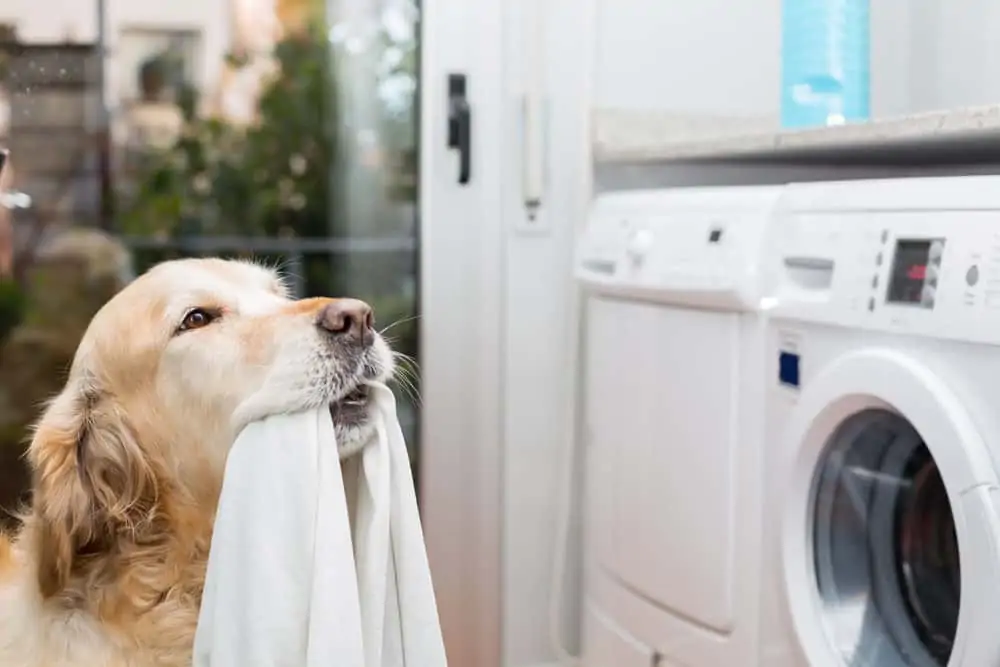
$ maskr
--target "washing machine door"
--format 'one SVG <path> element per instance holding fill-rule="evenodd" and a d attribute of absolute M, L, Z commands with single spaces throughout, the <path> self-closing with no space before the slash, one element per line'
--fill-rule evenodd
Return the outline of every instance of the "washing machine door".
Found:
<path fill-rule="evenodd" d="M 997 474 L 981 434 L 960 401 L 937 376 L 913 358 L 892 350 L 866 350 L 839 358 L 808 384 L 790 421 L 786 445 L 798 454 L 791 475 L 782 533 L 786 592 L 793 622 L 804 653 L 814 667 L 987 667 L 1000 665 L 1000 636 L 996 624 L 1000 603 L 1000 523 L 997 512 Z"/>

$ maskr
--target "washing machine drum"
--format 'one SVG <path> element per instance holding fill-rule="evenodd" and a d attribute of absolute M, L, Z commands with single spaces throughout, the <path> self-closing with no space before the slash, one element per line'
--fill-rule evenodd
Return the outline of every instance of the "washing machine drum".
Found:
<path fill-rule="evenodd" d="M 941 475 L 929 450 L 914 428 L 901 415 L 881 409 L 872 409 L 850 416 L 834 433 L 827 446 L 814 480 L 812 504 L 812 542 L 815 574 L 825 630 L 844 663 L 850 667 L 939 667 L 947 665 L 956 638 L 962 589 L 962 580 L 955 523 Z"/>

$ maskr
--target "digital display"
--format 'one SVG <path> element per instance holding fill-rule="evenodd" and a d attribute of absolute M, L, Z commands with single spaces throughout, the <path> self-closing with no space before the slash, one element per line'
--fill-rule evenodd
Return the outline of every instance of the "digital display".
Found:
<path fill-rule="evenodd" d="M 891 303 L 920 305 L 925 302 L 924 287 L 927 282 L 928 268 L 932 261 L 931 250 L 935 243 L 941 246 L 941 241 L 934 239 L 921 239 L 919 240 L 900 240 L 896 243 L 888 286 L 887 302 Z"/>

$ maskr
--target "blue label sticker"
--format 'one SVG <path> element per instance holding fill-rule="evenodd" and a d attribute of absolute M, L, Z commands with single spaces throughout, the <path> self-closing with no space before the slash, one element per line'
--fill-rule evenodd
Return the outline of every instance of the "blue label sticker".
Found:
<path fill-rule="evenodd" d="M 785 351 L 781 351 L 779 354 L 778 378 L 780 383 L 786 386 L 798 388 L 800 385 L 800 356 L 796 353 Z"/>

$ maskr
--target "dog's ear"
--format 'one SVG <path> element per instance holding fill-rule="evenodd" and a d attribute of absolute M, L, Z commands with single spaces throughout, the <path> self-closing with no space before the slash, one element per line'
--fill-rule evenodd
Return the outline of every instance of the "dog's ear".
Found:
<path fill-rule="evenodd" d="M 151 520 L 158 495 L 157 478 L 130 425 L 112 398 L 104 394 L 92 380 L 71 380 L 64 391 L 53 401 L 39 423 L 29 449 L 28 457 L 34 473 L 32 514 L 38 530 L 38 578 L 41 592 L 47 599 L 64 589 L 71 575 L 88 557 L 111 549 L 116 540 L 132 536 Z"/>

